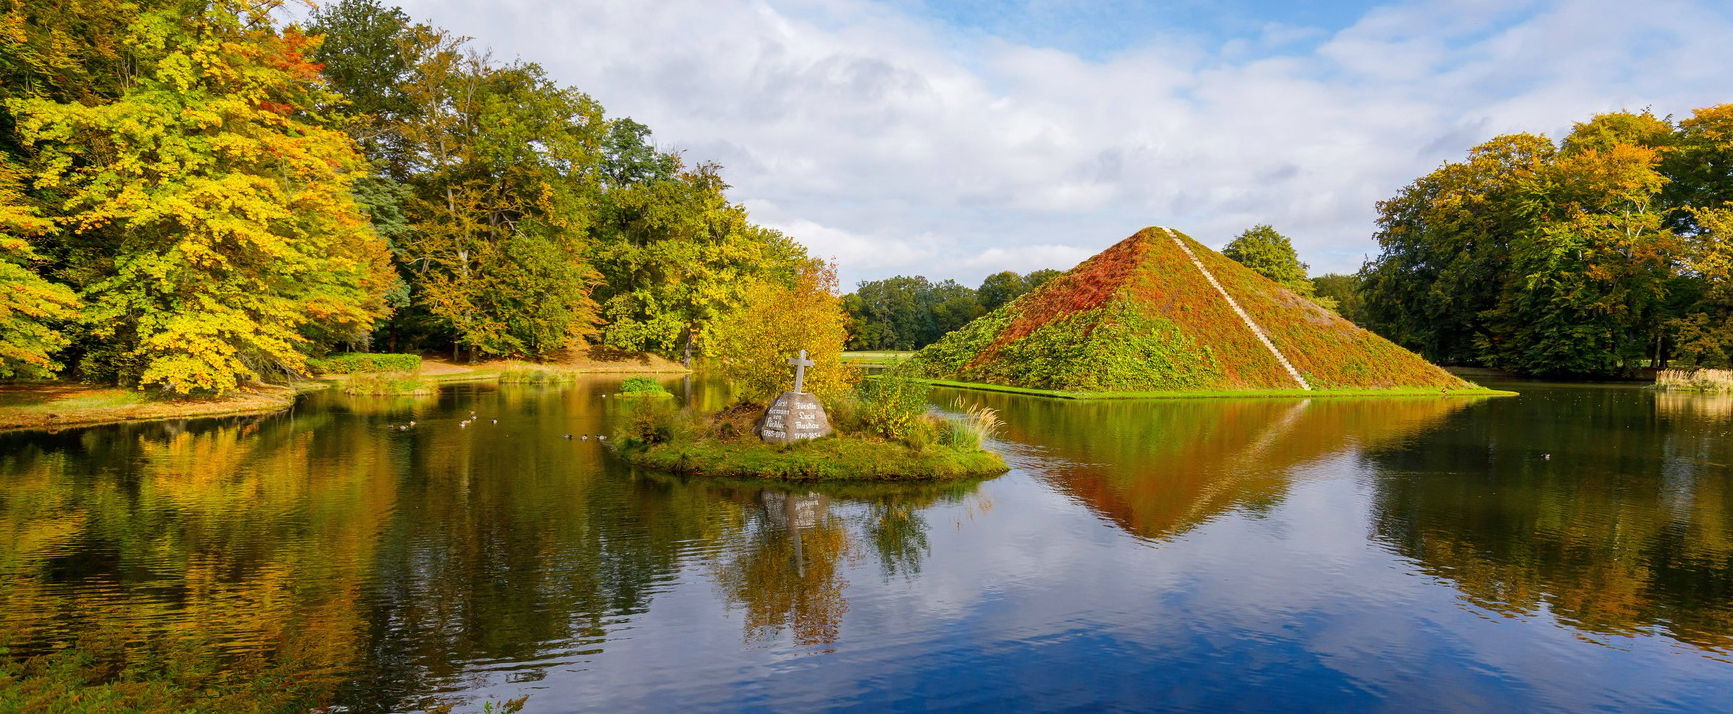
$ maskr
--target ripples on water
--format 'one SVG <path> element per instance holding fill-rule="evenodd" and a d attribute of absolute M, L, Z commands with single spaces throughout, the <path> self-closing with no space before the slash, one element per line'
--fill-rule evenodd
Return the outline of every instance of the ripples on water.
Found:
<path fill-rule="evenodd" d="M 972 392 L 961 396 L 1000 409 L 1007 426 L 998 445 L 1015 469 L 992 482 L 945 485 L 781 487 L 635 473 L 589 442 L 561 436 L 604 432 L 613 379 L 560 388 L 459 386 L 434 399 L 382 400 L 315 394 L 289 415 L 0 436 L 0 642 L 20 656 L 80 647 L 114 659 L 174 656 L 225 668 L 232 678 L 289 674 L 356 712 L 529 698 L 529 709 L 1060 707 L 1142 709 L 1714 709 L 1733 686 L 1733 399 L 1616 388 L 1526 385 L 1517 399 L 1260 400 L 1076 403 Z M 471 410 L 500 424 L 456 425 Z M 700 385 L 697 400 L 716 407 L 723 396 Z M 388 428 L 414 417 L 413 432 Z"/>

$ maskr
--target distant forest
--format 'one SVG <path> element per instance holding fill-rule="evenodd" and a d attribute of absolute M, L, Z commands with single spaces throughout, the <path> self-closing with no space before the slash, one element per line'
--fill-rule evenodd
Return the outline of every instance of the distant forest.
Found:
<path fill-rule="evenodd" d="M 881 280 L 860 282 L 853 293 L 844 296 L 843 304 L 852 322 L 848 348 L 854 350 L 914 350 L 935 342 L 944 335 L 1060 275 L 1062 270 L 1044 269 L 1022 275 L 1008 270 L 988 276 L 977 289 L 946 280 L 935 283 L 922 276 L 898 276 Z"/>

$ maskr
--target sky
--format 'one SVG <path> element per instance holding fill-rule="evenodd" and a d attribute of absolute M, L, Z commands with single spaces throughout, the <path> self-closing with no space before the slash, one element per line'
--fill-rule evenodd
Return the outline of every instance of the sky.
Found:
<path fill-rule="evenodd" d="M 629 116 L 652 127 L 658 147 L 723 165 L 732 199 L 746 205 L 754 221 L 785 231 L 817 256 L 836 259 L 844 286 L 904 273 L 977 285 L 990 272 L 1068 267 L 1146 226 L 1169 226 L 1218 249 L 1251 225 L 1268 223 L 1291 238 L 1314 274 L 1353 271 L 1375 252 L 1375 204 L 1440 164 L 1499 134 L 1527 131 L 1557 137 L 1598 112 L 1646 109 L 1684 119 L 1696 108 L 1733 102 L 1733 2 L 1715 0 L 1422 0 L 1390 3 L 1206 0 L 960 0 L 402 0 L 409 15 L 468 36 L 499 59 L 539 62 L 555 80 L 591 94 L 614 116 Z"/>

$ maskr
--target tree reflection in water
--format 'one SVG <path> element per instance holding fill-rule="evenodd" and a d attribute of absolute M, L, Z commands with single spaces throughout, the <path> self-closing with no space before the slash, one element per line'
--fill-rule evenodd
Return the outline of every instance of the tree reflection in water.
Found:
<path fill-rule="evenodd" d="M 843 616 L 847 611 L 845 565 L 858 561 L 869 549 L 876 554 L 884 577 L 916 574 L 928 549 L 927 524 L 920 512 L 937 504 L 962 501 L 975 489 L 976 483 L 934 484 L 824 484 L 790 487 L 725 482 L 717 488 L 719 499 L 738 506 L 738 522 L 724 538 L 728 544 L 711 563 L 712 573 L 728 605 L 744 612 L 744 640 L 752 646 L 774 645 L 786 631 L 797 646 L 825 645 L 836 641 Z"/>
<path fill-rule="evenodd" d="M 1625 636 L 1657 629 L 1681 642 L 1725 653 L 1733 652 L 1733 484 L 1733 433 L 1729 433 L 1731 400 L 1724 395 L 1659 394 L 1612 388 L 1556 388 L 1549 394 L 1537 386 L 1525 399 L 1494 401 L 1492 419 L 1451 419 L 1426 440 L 1371 452 L 1369 459 L 1385 476 L 1376 480 L 1374 535 L 1433 575 L 1455 585 L 1468 603 L 1506 614 L 1526 617 L 1544 611 L 1587 633 Z"/>
<path fill-rule="evenodd" d="M 449 396 L 384 405 L 332 395 L 290 416 L 104 427 L 59 435 L 5 436 L 0 459 L 0 645 L 19 657 L 77 649 L 110 673 L 144 666 L 187 686 L 214 687 L 293 679 L 298 697 L 380 709 L 431 707 L 472 686 L 475 670 L 503 662 L 518 682 L 598 656 L 616 628 L 641 613 L 689 567 L 716 581 L 727 603 L 744 613 L 746 641 L 767 646 L 786 633 L 800 646 L 835 642 L 845 612 L 846 572 L 862 553 L 877 550 L 885 574 L 916 572 L 927 547 L 921 509 L 964 498 L 976 485 L 877 485 L 789 489 L 634 473 L 595 446 L 565 440 L 562 434 L 604 432 L 606 382 L 559 389 L 475 389 L 455 403 Z M 457 430 L 454 423 L 472 410 L 501 418 L 507 428 Z M 391 427 L 414 417 L 414 431 Z"/>
<path fill-rule="evenodd" d="M 1133 535 L 1160 540 L 1183 534 L 1218 516 L 1241 508 L 1254 513 L 1272 507 L 1284 497 L 1296 473 L 1308 464 L 1382 444 L 1399 442 L 1423 433 L 1448 416 L 1485 400 L 1464 398 L 1309 399 L 1215 399 L 1077 402 L 1032 399 L 996 394 L 972 394 L 968 397 L 998 409 L 1007 426 L 1007 442 L 1039 444 L 1036 467 L 1049 482 Z"/>

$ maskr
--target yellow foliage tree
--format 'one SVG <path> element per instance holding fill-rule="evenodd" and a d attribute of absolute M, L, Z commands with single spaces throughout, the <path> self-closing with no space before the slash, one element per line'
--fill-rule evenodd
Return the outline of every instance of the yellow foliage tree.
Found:
<path fill-rule="evenodd" d="M 717 323 L 711 338 L 718 371 L 736 387 L 743 399 L 761 403 L 792 387 L 792 373 L 787 361 L 804 349 L 815 365 L 806 371 L 805 389 L 825 400 L 846 392 L 856 380 L 856 375 L 842 363 L 840 355 L 847 336 L 847 317 L 837 290 L 836 266 L 814 261 L 805 266 L 791 284 L 755 280 L 744 288 L 742 306 Z"/>
<path fill-rule="evenodd" d="M 35 189 L 65 196 L 59 221 L 72 233 L 72 250 L 101 263 L 96 279 L 81 285 L 91 336 L 102 342 L 106 374 L 179 393 L 229 391 L 267 369 L 304 370 L 303 348 L 316 338 L 358 338 L 388 311 L 384 297 L 396 282 L 386 244 L 375 234 L 349 189 L 364 167 L 352 141 L 311 112 L 331 102 L 307 53 L 316 42 L 291 30 L 278 31 L 268 19 L 272 4 L 214 0 L 190 15 L 173 6 L 141 13 L 123 38 L 141 70 L 133 83 L 114 101 L 89 103 L 41 97 L 10 100 L 22 137 L 39 151 Z"/>
<path fill-rule="evenodd" d="M 53 222 L 40 217 L 22 198 L 18 170 L 9 163 L 0 164 L 0 378 L 52 376 L 61 366 L 50 356 L 68 344 L 67 338 L 51 324 L 58 321 L 70 321 L 76 314 L 77 298 L 67 286 L 47 281 L 30 268 L 39 257 L 28 239 L 50 232 Z"/>

